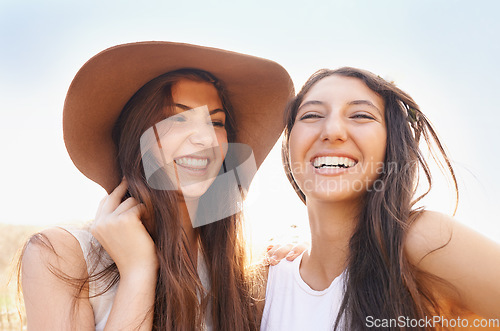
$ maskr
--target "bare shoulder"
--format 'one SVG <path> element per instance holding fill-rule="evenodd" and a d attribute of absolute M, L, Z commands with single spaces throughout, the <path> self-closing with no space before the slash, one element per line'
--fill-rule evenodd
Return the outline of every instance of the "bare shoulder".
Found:
<path fill-rule="evenodd" d="M 32 236 L 23 252 L 21 273 L 22 289 L 26 311 L 28 329 L 45 330 L 95 330 L 93 312 L 88 297 L 88 285 L 82 286 L 84 280 L 87 276 L 87 270 L 85 260 L 78 241 L 72 234 L 61 228 L 50 228 Z"/>
<path fill-rule="evenodd" d="M 468 251 L 484 251 L 485 257 L 489 256 L 486 252 L 495 252 L 500 248 L 499 244 L 468 227 L 448 215 L 438 212 L 425 210 L 420 213 L 410 227 L 407 236 L 405 243 L 405 248 L 407 256 L 413 264 L 421 264 L 436 257 L 440 257 L 450 258 L 455 253 L 465 256 Z"/>
<path fill-rule="evenodd" d="M 485 317 L 500 317 L 498 310 L 500 303 L 500 263 L 500 244 L 475 231 L 455 220 L 451 217 L 437 212 L 425 211 L 419 214 L 409 229 L 404 248 L 409 261 L 419 269 L 444 281 L 449 285 L 435 288 L 444 299 L 448 299 L 468 310 Z"/>
<path fill-rule="evenodd" d="M 455 222 L 450 216 L 438 212 L 425 210 L 419 213 L 411 225 L 408 231 L 404 247 L 408 258 L 414 264 L 419 264 L 423 258 L 449 244 L 453 237 Z"/>
<path fill-rule="evenodd" d="M 33 272 L 38 273 L 43 269 L 47 269 L 50 266 L 60 270 L 65 274 L 72 277 L 85 277 L 86 269 L 86 265 L 82 250 L 78 241 L 71 233 L 62 228 L 54 227 L 42 231 L 32 236 L 26 246 L 22 260 L 22 269 L 23 275 L 29 276 L 25 273 Z"/>

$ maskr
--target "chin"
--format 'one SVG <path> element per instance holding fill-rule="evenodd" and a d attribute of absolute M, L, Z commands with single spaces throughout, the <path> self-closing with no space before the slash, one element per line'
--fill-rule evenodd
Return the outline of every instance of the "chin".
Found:
<path fill-rule="evenodd" d="M 208 180 L 188 185 L 181 185 L 181 191 L 184 197 L 190 199 L 195 199 L 199 198 L 204 194 L 206 193 L 210 186 L 213 182 L 213 179 L 209 179 L 211 180 Z"/>
<path fill-rule="evenodd" d="M 334 190 L 317 190 L 313 191 L 305 192 L 306 197 L 306 201 L 310 201 L 314 200 L 316 201 L 336 203 L 345 202 L 351 202 L 360 201 L 363 197 L 365 193 L 351 189 L 347 190 L 344 189 L 340 191 Z"/>
<path fill-rule="evenodd" d="M 339 202 L 344 201 L 349 199 L 348 195 L 345 194 L 345 192 L 330 192 L 332 191 L 325 192 L 323 191 L 319 192 L 315 191 L 317 192 L 308 192 L 306 196 L 306 201 L 310 201 L 314 200 L 316 201 L 331 202 Z"/>

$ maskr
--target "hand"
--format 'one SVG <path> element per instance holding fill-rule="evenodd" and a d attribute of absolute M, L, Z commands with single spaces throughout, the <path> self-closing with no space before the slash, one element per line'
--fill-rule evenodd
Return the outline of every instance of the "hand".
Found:
<path fill-rule="evenodd" d="M 269 245 L 267 248 L 267 252 L 266 256 L 264 260 L 264 264 L 269 265 L 275 265 L 279 263 L 284 257 L 289 261 L 293 261 L 304 251 L 310 247 L 310 244 L 306 243 L 302 243 L 300 244 L 290 244 L 282 245 L 278 244 L 274 245 Z"/>
<path fill-rule="evenodd" d="M 95 220 L 91 227 L 91 233 L 99 242 L 104 248 L 116 264 L 120 273 L 120 277 L 135 272 L 156 272 L 158 268 L 158 260 L 156 254 L 156 247 L 151 237 L 142 223 L 141 219 L 146 217 L 146 209 L 144 205 L 133 198 L 129 198 L 121 202 L 127 190 L 128 185 L 126 179 L 123 179 L 110 195 L 106 196 L 101 202 L 98 209 Z"/>

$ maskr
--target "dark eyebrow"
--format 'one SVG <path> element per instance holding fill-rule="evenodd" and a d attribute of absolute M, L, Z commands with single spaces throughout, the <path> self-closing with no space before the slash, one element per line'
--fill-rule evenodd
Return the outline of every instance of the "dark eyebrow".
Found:
<path fill-rule="evenodd" d="M 209 114 L 212 115 L 219 112 L 223 112 L 224 114 L 226 113 L 224 109 L 216 108 L 218 109 L 216 109 L 209 111 Z"/>
<path fill-rule="evenodd" d="M 316 100 L 311 100 L 306 102 L 301 105 L 300 106 L 297 111 L 300 111 L 300 109 L 308 105 L 324 105 L 324 102 Z"/>
<path fill-rule="evenodd" d="M 382 113 L 380 109 L 374 105 L 371 101 L 367 100 L 355 100 L 350 102 L 349 101 L 348 105 L 366 105 L 375 109 L 382 115 Z"/>
<path fill-rule="evenodd" d="M 194 108 L 181 104 L 175 103 L 174 105 L 177 107 L 182 109 L 186 111 L 192 110 Z M 225 114 L 226 113 L 224 109 L 218 108 L 217 109 L 211 110 L 209 112 L 210 115 L 214 115 L 215 113 L 222 112 Z"/>

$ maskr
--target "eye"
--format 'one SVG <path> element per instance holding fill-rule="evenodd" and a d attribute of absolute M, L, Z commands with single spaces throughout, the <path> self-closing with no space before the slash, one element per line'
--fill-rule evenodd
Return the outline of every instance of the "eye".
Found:
<path fill-rule="evenodd" d="M 207 118 L 207 124 L 211 124 L 213 127 L 218 128 L 225 128 L 225 122 L 226 116 L 220 113 L 217 113 Z"/>
<path fill-rule="evenodd" d="M 223 121 L 219 120 L 214 120 L 211 122 L 214 127 L 219 127 L 223 128 L 225 127 L 225 123 Z"/>
<path fill-rule="evenodd" d="M 366 119 L 375 120 L 375 118 L 371 115 L 364 113 L 357 113 L 359 114 L 355 114 L 351 116 L 351 118 L 360 119 Z"/>
<path fill-rule="evenodd" d="M 186 122 L 186 118 L 182 115 L 178 114 L 180 115 L 175 115 L 168 118 L 170 121 L 177 122 Z"/>
<path fill-rule="evenodd" d="M 299 120 L 303 120 L 312 119 L 323 118 L 323 116 L 317 113 L 310 112 L 301 116 Z"/>

